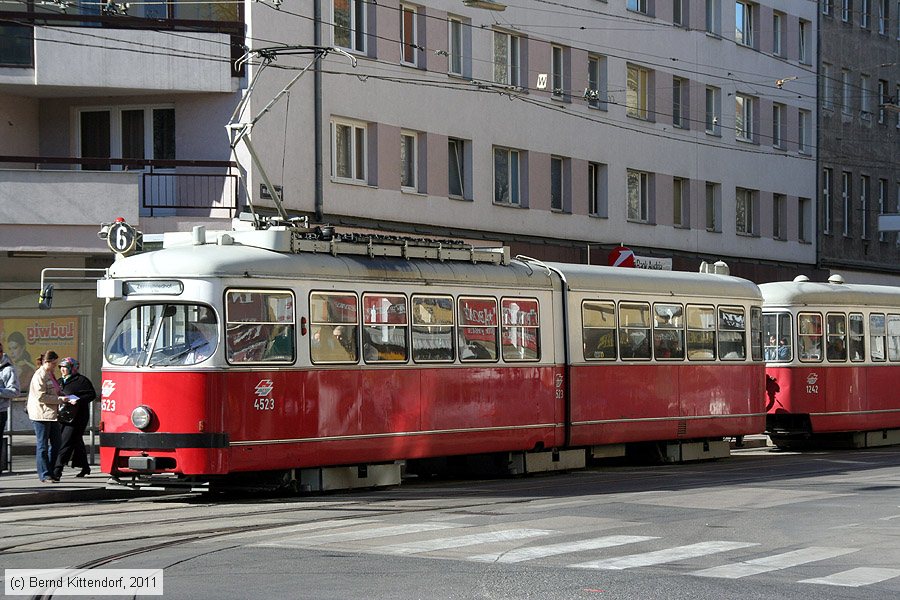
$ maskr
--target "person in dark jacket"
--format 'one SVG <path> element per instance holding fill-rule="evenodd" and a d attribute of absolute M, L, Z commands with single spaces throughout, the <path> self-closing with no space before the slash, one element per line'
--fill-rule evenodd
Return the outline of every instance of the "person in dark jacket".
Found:
<path fill-rule="evenodd" d="M 73 468 L 82 468 L 76 477 L 83 477 L 91 472 L 83 440 L 83 436 L 90 418 L 90 404 L 96 399 L 97 395 L 92 383 L 88 378 L 78 372 L 79 363 L 75 358 L 67 357 L 58 364 L 62 375 L 59 381 L 63 396 L 76 396 L 74 419 L 70 422 L 61 422 L 61 447 L 54 467 L 53 478 L 58 480 L 61 476 L 64 468 L 71 458 Z"/>

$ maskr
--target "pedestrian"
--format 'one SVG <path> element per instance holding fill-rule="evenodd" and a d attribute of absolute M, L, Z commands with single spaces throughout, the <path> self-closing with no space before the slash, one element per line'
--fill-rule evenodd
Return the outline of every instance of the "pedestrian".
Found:
<path fill-rule="evenodd" d="M 91 473 L 85 446 L 82 439 L 90 418 L 90 405 L 97 397 L 94 387 L 90 380 L 79 372 L 79 362 L 74 358 L 68 357 L 59 362 L 59 366 L 61 373 L 61 377 L 59 381 L 63 395 L 67 397 L 76 396 L 73 406 L 75 410 L 73 418 L 67 422 L 59 418 L 61 444 L 52 475 L 52 479 L 59 480 L 67 463 L 71 460 L 72 467 L 82 469 L 74 477 L 83 477 Z"/>
<path fill-rule="evenodd" d="M 18 396 L 20 392 L 20 387 L 17 374 L 17 370 L 9 357 L 4 351 L 2 341 L 0 341 L 0 472 L 4 471 L 7 465 L 6 440 L 3 435 L 5 431 L 10 404 L 10 400 Z"/>
<path fill-rule="evenodd" d="M 59 358 L 56 352 L 49 350 L 41 355 L 41 366 L 35 372 L 30 383 L 27 404 L 28 415 L 32 422 L 36 438 L 36 463 L 38 477 L 43 484 L 60 481 L 52 477 L 52 472 L 61 443 L 58 422 L 58 406 L 67 402 L 55 377 L 55 371 Z"/>

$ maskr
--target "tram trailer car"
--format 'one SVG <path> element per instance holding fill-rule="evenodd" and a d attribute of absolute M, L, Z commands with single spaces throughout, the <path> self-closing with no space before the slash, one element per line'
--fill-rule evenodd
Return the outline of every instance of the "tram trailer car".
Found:
<path fill-rule="evenodd" d="M 774 444 L 784 449 L 835 443 L 855 447 L 900 444 L 900 395 L 897 391 L 900 380 L 900 288 L 887 286 L 846 284 L 840 275 L 832 275 L 827 282 L 811 282 L 803 275 L 790 282 L 767 283 L 760 286 L 764 300 L 763 328 L 767 366 L 767 431 Z"/>
<path fill-rule="evenodd" d="M 244 480 L 314 491 L 399 483 L 401 466 L 441 457 L 498 456 L 511 473 L 580 468 L 588 458 L 621 455 L 634 443 L 651 443 L 670 461 L 727 456 L 725 437 L 761 433 L 765 424 L 759 290 L 752 282 L 720 274 L 661 272 L 540 262 L 495 250 L 303 237 L 289 226 L 258 231 L 166 233 L 163 249 L 117 260 L 98 284 L 98 295 L 107 299 L 102 391 L 101 468 L 124 485 L 206 489 Z"/>

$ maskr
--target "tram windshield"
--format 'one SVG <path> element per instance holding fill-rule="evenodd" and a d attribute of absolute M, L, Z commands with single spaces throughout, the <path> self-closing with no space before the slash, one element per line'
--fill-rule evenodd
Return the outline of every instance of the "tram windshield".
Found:
<path fill-rule="evenodd" d="M 133 307 L 119 323 L 112 334 L 106 347 L 105 355 L 108 362 L 115 365 L 160 366 L 191 365 L 202 362 L 209 358 L 216 348 L 219 336 L 215 312 L 208 306 L 184 304 L 151 304 Z"/>

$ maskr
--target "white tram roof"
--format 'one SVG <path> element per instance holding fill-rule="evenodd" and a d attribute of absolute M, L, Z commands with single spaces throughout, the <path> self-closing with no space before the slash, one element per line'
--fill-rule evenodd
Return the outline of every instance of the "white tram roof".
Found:
<path fill-rule="evenodd" d="M 578 292 L 589 292 L 598 291 L 652 295 L 662 300 L 670 296 L 697 296 L 711 299 L 762 300 L 758 287 L 752 281 L 732 276 L 709 273 L 647 270 L 643 269 L 560 263 L 547 263 L 564 274 L 570 290 Z"/>
<path fill-rule="evenodd" d="M 900 307 L 900 288 L 891 286 L 801 281 L 783 282 L 766 283 L 759 286 L 762 292 L 765 306 L 789 307 L 794 306 L 845 306 L 852 307 L 873 306 Z"/>

